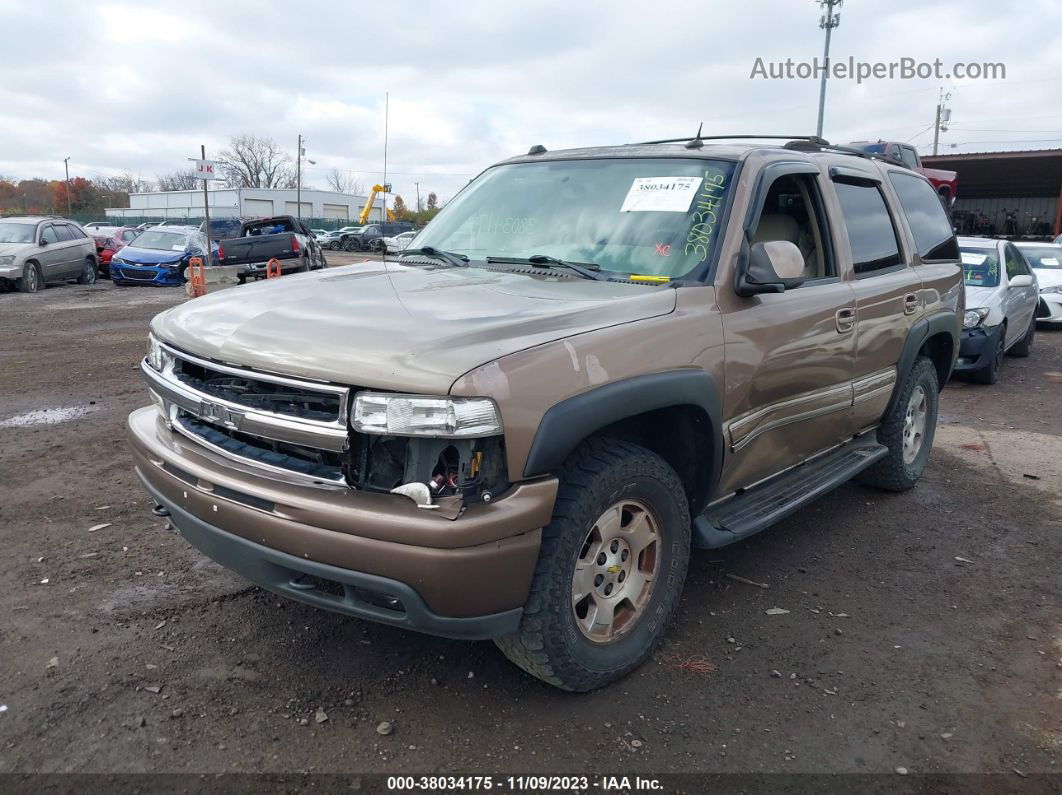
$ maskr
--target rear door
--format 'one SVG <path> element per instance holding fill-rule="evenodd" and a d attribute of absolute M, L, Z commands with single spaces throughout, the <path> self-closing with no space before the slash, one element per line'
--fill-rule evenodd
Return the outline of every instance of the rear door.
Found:
<path fill-rule="evenodd" d="M 55 250 L 61 253 L 61 276 L 68 277 L 79 274 L 81 269 L 80 258 L 80 242 L 68 224 L 56 223 L 53 226 L 59 242 L 55 245 Z"/>
<path fill-rule="evenodd" d="M 868 166 L 831 166 L 832 198 L 845 231 L 838 243 L 839 258 L 851 270 L 855 304 L 855 345 L 852 416 L 856 427 L 862 429 L 877 422 L 883 414 L 897 382 L 897 366 L 908 334 L 923 312 L 922 283 L 911 264 L 915 253 L 906 245 L 897 219 L 892 213 L 880 170 Z"/>

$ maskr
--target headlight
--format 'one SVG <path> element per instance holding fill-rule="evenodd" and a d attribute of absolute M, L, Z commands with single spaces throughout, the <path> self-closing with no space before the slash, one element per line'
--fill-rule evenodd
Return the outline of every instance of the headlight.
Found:
<path fill-rule="evenodd" d="M 1057 286 L 1053 286 L 1040 289 L 1040 294 L 1062 294 L 1062 284 Z M 0 256 L 0 265 L 4 264 L 4 258 Z"/>
<path fill-rule="evenodd" d="M 163 368 L 163 351 L 161 346 L 153 335 L 149 335 L 147 359 L 149 366 L 156 370 L 161 372 Z"/>
<path fill-rule="evenodd" d="M 9 266 L 13 264 L 15 259 L 15 255 L 6 255 L 4 256 L 0 256 L 0 266 Z"/>
<path fill-rule="evenodd" d="M 979 326 L 988 315 L 990 311 L 986 308 L 978 308 L 965 311 L 963 321 L 963 329 L 970 329 Z"/>
<path fill-rule="evenodd" d="M 385 435 L 469 438 L 493 436 L 503 433 L 495 402 L 486 398 L 455 398 L 361 392 L 356 395 L 351 418 L 354 429 L 360 432 Z"/>

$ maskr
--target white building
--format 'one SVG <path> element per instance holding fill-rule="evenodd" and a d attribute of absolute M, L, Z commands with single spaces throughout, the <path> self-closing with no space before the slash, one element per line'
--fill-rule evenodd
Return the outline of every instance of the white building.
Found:
<path fill-rule="evenodd" d="M 296 189 L 241 188 L 225 188 L 207 191 L 211 218 L 237 217 L 252 218 L 279 215 L 299 215 Z M 106 208 L 107 218 L 203 218 L 203 190 L 197 190 L 133 193 L 129 195 L 130 208 Z M 358 219 L 369 197 L 327 191 L 302 189 L 301 194 L 301 218 L 325 218 L 350 221 Z M 370 220 L 383 220 L 383 196 L 376 199 Z"/>

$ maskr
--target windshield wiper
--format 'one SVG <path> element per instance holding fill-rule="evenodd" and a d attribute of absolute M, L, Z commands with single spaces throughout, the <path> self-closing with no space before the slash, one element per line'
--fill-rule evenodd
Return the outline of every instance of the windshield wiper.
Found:
<path fill-rule="evenodd" d="M 489 263 L 508 263 L 512 264 L 527 263 L 545 268 L 564 267 L 587 279 L 602 281 L 608 281 L 609 277 L 600 272 L 600 266 L 595 263 L 578 263 L 565 260 L 548 255 L 536 254 L 526 257 L 502 257 L 488 256 L 485 260 Z"/>
<path fill-rule="evenodd" d="M 420 255 L 444 261 L 454 266 L 462 267 L 466 267 L 469 259 L 466 255 L 458 254 L 441 250 L 430 246 L 412 249 L 406 249 L 399 253 L 399 259 L 408 255 Z"/>

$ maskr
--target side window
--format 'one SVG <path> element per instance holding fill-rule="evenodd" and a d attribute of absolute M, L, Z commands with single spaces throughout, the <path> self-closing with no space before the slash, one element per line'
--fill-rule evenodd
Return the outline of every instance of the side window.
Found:
<path fill-rule="evenodd" d="M 56 224 L 54 227 L 60 242 L 70 241 L 74 239 L 74 235 L 68 224 Z"/>
<path fill-rule="evenodd" d="M 792 174 L 779 177 L 772 183 L 767 193 L 755 231 L 751 242 L 789 241 L 797 246 L 804 258 L 805 266 L 803 276 L 806 285 L 813 280 L 834 277 L 837 273 L 828 246 L 823 207 L 814 176 L 809 174 Z"/>
<path fill-rule="evenodd" d="M 1013 245 L 1007 244 L 1005 247 L 1005 262 L 1008 280 L 1021 275 L 1029 275 L 1030 272 L 1022 256 Z"/>
<path fill-rule="evenodd" d="M 917 169 L 918 162 L 915 151 L 912 147 L 901 145 L 898 149 L 900 159 L 908 168 Z"/>
<path fill-rule="evenodd" d="M 49 224 L 44 227 L 41 237 L 44 242 L 51 244 L 56 244 L 59 240 L 55 230 L 54 226 Z"/>
<path fill-rule="evenodd" d="M 845 182 L 835 181 L 834 186 L 841 208 L 853 257 L 853 266 L 857 277 L 871 275 L 879 271 L 895 267 L 902 263 L 896 231 L 883 194 L 876 184 L 865 182 Z"/>
<path fill-rule="evenodd" d="M 138 233 L 134 230 L 127 230 L 123 232 L 122 231 L 120 239 L 127 243 L 131 241 Z"/>
<path fill-rule="evenodd" d="M 81 228 L 73 225 L 68 225 L 68 229 L 69 229 L 74 239 L 82 239 L 88 236 Z"/>
<path fill-rule="evenodd" d="M 896 171 L 889 171 L 889 179 L 898 196 L 900 203 L 912 232 L 918 254 L 925 260 L 952 260 L 959 259 L 958 245 L 950 221 L 938 196 L 930 184 L 917 176 Z"/>

